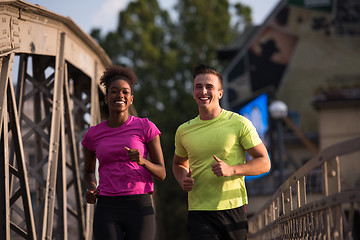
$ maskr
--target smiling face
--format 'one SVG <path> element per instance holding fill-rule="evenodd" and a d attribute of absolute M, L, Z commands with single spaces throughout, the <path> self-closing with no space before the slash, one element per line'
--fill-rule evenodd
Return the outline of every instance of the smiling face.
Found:
<path fill-rule="evenodd" d="M 121 112 L 128 111 L 128 107 L 129 108 L 133 101 L 133 97 L 129 83 L 127 81 L 119 79 L 120 80 L 115 80 L 111 82 L 110 86 L 109 86 L 107 95 L 105 96 L 105 100 L 108 105 L 109 109 L 110 112 L 114 111 L 117 112 Z"/>
<path fill-rule="evenodd" d="M 208 73 L 204 73 L 206 74 L 200 74 L 195 77 L 194 82 L 193 92 L 193 96 L 195 100 L 198 105 L 199 109 L 210 110 L 215 108 L 220 107 L 219 101 L 221 98 L 223 94 L 223 90 L 222 90 L 220 81 L 216 75 Z"/>

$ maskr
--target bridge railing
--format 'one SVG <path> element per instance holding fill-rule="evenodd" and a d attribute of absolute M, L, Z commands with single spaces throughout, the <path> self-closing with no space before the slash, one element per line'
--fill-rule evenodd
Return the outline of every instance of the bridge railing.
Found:
<path fill-rule="evenodd" d="M 339 143 L 325 149 L 306 163 L 286 180 L 271 197 L 265 205 L 253 216 L 249 218 L 249 239 L 360 239 L 359 227 L 360 199 L 359 175 L 360 157 L 360 138 L 353 139 Z"/>

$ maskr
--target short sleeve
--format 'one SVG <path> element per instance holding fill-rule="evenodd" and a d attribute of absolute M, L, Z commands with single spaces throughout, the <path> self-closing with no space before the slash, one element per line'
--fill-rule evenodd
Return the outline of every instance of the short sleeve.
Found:
<path fill-rule="evenodd" d="M 240 143 L 244 148 L 244 149 L 248 149 L 256 146 L 261 143 L 262 143 L 262 141 L 258 134 L 256 129 L 252 123 L 251 121 L 244 117 L 243 120 L 243 124 L 244 124 L 242 129 L 243 129 L 241 136 Z"/>
<path fill-rule="evenodd" d="M 148 143 L 152 140 L 158 135 L 161 135 L 161 133 L 159 129 L 157 128 L 155 124 L 146 118 L 144 120 L 144 128 L 145 142 Z"/>
<path fill-rule="evenodd" d="M 87 132 L 86 132 L 82 141 L 81 144 L 89 150 L 93 152 L 95 152 L 95 148 L 93 143 L 92 140 L 92 133 L 94 129 L 94 127 L 90 127 L 90 130 L 89 128 Z"/>
<path fill-rule="evenodd" d="M 178 128 L 175 135 L 175 154 L 180 157 L 187 157 L 187 155 L 188 155 L 186 150 L 183 146 L 181 140 L 181 135 L 179 129 L 180 128 Z"/>

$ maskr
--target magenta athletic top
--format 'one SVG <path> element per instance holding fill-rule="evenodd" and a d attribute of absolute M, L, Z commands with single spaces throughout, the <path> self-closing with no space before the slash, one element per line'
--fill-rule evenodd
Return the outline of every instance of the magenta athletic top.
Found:
<path fill-rule="evenodd" d="M 161 133 L 154 123 L 145 118 L 129 116 L 128 120 L 122 126 L 115 128 L 111 128 L 107 126 L 107 122 L 104 121 L 95 126 L 92 126 L 86 133 L 82 141 L 82 145 L 91 151 L 95 153 L 99 163 L 99 187 L 98 185 L 99 195 L 110 196 L 131 195 L 153 193 L 153 180 L 151 175 L 145 168 L 130 160 L 124 147 L 132 149 L 138 149 L 143 158 L 147 158 L 148 151 L 145 145 Z"/>

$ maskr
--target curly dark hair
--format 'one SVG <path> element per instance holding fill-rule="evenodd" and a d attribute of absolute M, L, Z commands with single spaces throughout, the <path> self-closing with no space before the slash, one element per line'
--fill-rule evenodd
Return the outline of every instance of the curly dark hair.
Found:
<path fill-rule="evenodd" d="M 223 86 L 223 79 L 220 73 L 215 69 L 202 64 L 200 64 L 194 68 L 193 73 L 193 79 L 195 79 L 197 75 L 204 74 L 213 74 L 218 77 L 218 78 L 220 82 L 222 88 Z"/>
<path fill-rule="evenodd" d="M 133 93 L 133 89 L 135 85 L 137 82 L 137 78 L 133 70 L 129 67 L 125 67 L 116 65 L 112 65 L 106 69 L 100 79 L 100 84 L 104 86 L 105 88 L 106 94 L 108 94 L 108 87 L 109 89 L 111 83 L 115 80 L 123 80 L 127 82 L 130 86 L 131 90 L 131 93 Z"/>

